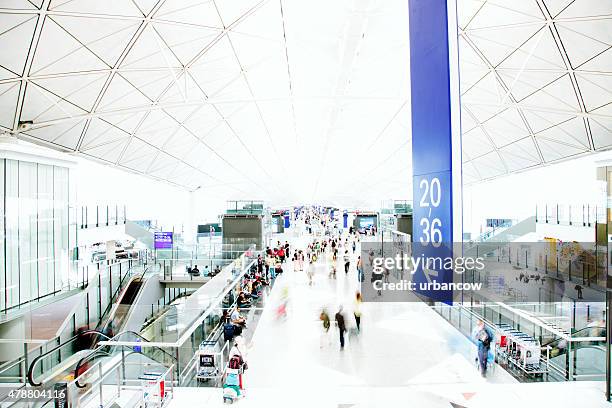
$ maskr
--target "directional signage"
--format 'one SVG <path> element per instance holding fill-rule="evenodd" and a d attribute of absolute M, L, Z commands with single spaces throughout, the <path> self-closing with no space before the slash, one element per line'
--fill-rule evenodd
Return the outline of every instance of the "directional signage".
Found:
<path fill-rule="evenodd" d="M 424 267 L 419 266 L 413 277 L 413 281 L 418 283 L 425 282 L 429 284 L 428 289 L 418 292 L 434 301 L 452 303 L 452 290 L 437 290 L 435 283 L 452 283 L 453 272 L 448 263 L 435 261 L 453 257 L 453 238 L 461 239 L 461 216 L 454 216 L 461 211 L 460 197 L 461 187 L 461 154 L 459 118 L 459 104 L 456 10 L 455 0 L 409 0 L 409 19 L 411 72 L 413 192 L 414 207 L 413 214 L 413 255 L 427 260 Z"/>
<path fill-rule="evenodd" d="M 171 249 L 173 245 L 173 232 L 154 232 L 154 249 Z"/>

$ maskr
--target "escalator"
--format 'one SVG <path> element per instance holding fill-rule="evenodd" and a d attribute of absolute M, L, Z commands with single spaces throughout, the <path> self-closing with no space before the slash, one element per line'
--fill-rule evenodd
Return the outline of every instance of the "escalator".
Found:
<path fill-rule="evenodd" d="M 139 299 L 139 295 L 146 281 L 145 275 L 150 269 L 146 269 L 136 275 L 129 276 L 117 292 L 113 301 L 103 313 L 95 330 L 84 328 L 78 329 L 73 337 L 36 357 L 29 366 L 28 373 L 28 383 L 32 386 L 41 386 L 47 384 L 72 380 L 77 374 L 75 368 L 78 362 L 95 350 L 99 341 L 112 339 L 115 333 L 125 334 L 124 327 L 129 318 L 131 309 Z"/>
<path fill-rule="evenodd" d="M 101 327 L 103 332 L 113 334 L 113 333 L 122 331 L 127 318 L 132 306 L 136 300 L 145 280 L 144 276 L 135 276 L 130 279 L 119 298 L 118 302 L 116 302 L 111 310 L 109 315 L 105 322 Z"/>
<path fill-rule="evenodd" d="M 551 358 L 553 358 L 564 355 L 567 350 L 567 341 L 561 337 L 542 344 L 542 350 L 545 351 L 547 347 L 550 347 Z M 590 338 L 605 337 L 605 327 L 595 326 L 589 326 L 572 333 L 572 337 L 579 338 Z M 605 351 L 606 340 L 594 340 L 589 341 L 573 342 L 573 349 L 578 349 L 587 347 L 591 348 L 601 346 Z"/>
<path fill-rule="evenodd" d="M 133 356 L 138 356 L 138 366 L 144 366 L 148 364 L 158 364 L 168 367 L 176 363 L 176 357 L 159 347 L 139 347 L 137 348 L 120 345 L 112 346 L 105 345 L 96 347 L 78 361 L 74 369 L 76 381 L 75 385 L 79 388 L 85 388 L 85 384 L 81 379 L 83 375 L 89 367 L 98 362 L 107 362 L 111 365 L 114 360 L 121 359 L 124 361 L 124 373 L 129 374 L 136 367 L 130 367 L 129 363 L 126 364 L 127 359 Z M 145 337 L 135 332 L 128 331 L 118 334 L 109 341 L 138 341 L 144 343 L 150 342 Z M 141 367 L 137 367 L 136 371 L 140 371 Z"/>
<path fill-rule="evenodd" d="M 174 356 L 159 347 L 142 347 L 137 350 L 123 346 L 96 346 L 91 348 L 77 351 L 55 368 L 52 373 L 44 373 L 40 375 L 36 375 L 37 368 L 41 362 L 50 355 L 56 352 L 58 348 L 64 347 L 68 344 L 62 344 L 35 358 L 29 366 L 27 378 L 29 386 L 46 388 L 60 382 L 67 382 L 80 377 L 96 362 L 107 362 L 112 363 L 119 359 L 124 359 L 134 354 L 141 356 L 140 364 L 161 364 L 167 366 L 174 364 L 176 360 Z M 138 333 L 128 331 L 119 333 L 112 338 L 97 330 L 91 330 L 80 333 L 65 343 L 74 343 L 81 336 L 95 336 L 99 341 L 103 340 L 108 341 L 132 341 L 136 340 L 145 343 L 150 341 Z M 85 386 L 77 381 L 76 385 L 81 389 Z"/>
<path fill-rule="evenodd" d="M 596 326 L 592 326 L 581 329 L 571 334 L 573 338 L 591 338 L 591 340 L 569 342 L 562 338 L 552 340 L 542 345 L 542 352 L 545 356 L 548 348 L 550 348 L 550 364 L 554 366 L 568 378 L 570 370 L 569 364 L 573 365 L 573 374 L 578 378 L 582 377 L 588 379 L 592 379 L 596 376 L 604 376 L 606 371 L 606 352 L 605 327 Z M 568 356 L 568 350 L 570 346 L 572 353 Z M 603 340 L 596 339 L 603 337 Z"/>
<path fill-rule="evenodd" d="M 30 364 L 28 369 L 27 378 L 29 385 L 37 387 L 42 386 L 46 384 L 67 381 L 74 378 L 74 366 L 78 361 L 91 352 L 89 348 L 83 348 L 87 344 L 94 344 L 102 340 L 111 340 L 106 334 L 98 330 L 84 330 L 78 332 L 75 336 L 36 357 Z M 57 355 L 61 356 L 58 363 L 49 370 L 39 370 L 43 363 L 48 363 Z M 67 357 L 61 358 L 62 353 Z"/>

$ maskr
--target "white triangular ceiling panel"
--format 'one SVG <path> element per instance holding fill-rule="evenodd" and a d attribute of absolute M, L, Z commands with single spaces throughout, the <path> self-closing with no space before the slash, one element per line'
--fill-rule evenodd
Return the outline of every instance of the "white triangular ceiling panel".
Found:
<path fill-rule="evenodd" d="M 606 148 L 612 146 L 612 118 L 590 118 L 588 120 L 595 148 Z"/>
<path fill-rule="evenodd" d="M 86 114 L 86 111 L 50 92 L 30 82 L 27 86 L 25 97 L 20 119 L 22 121 L 32 121 L 36 123 L 44 122 L 64 118 L 73 118 L 74 116 Z M 48 130 L 52 131 L 52 127 Z"/>
<path fill-rule="evenodd" d="M 96 118 L 91 120 L 81 144 L 81 150 L 85 151 L 122 140 L 127 140 L 130 135 L 126 132 L 101 119 Z"/>
<path fill-rule="evenodd" d="M 65 122 L 59 125 L 51 126 L 49 130 L 45 127 L 34 129 L 27 132 L 28 135 L 38 139 L 46 141 L 62 147 L 66 149 L 75 150 L 81 137 L 85 122 L 86 121 L 78 121 L 76 122 Z"/>
<path fill-rule="evenodd" d="M 40 40 L 37 45 L 35 54 L 31 69 L 31 73 L 36 75 L 64 73 L 69 72 L 82 72 L 109 69 L 109 66 L 95 54 L 89 50 L 81 43 L 77 40 L 67 31 L 50 18 L 45 21 Z"/>
<path fill-rule="evenodd" d="M 33 83 L 58 95 L 83 109 L 88 111 L 92 109 L 95 101 L 96 101 L 109 75 L 107 72 L 89 74 L 60 76 L 32 80 Z"/>
<path fill-rule="evenodd" d="M 93 1 L 89 0 L 52 0 L 50 4 L 49 9 L 53 11 L 84 13 L 106 15 L 142 17 L 142 14 L 132 1 L 116 0 Z"/>
<path fill-rule="evenodd" d="M 126 20 L 114 20 L 106 18 L 79 17 L 69 16 L 53 16 L 52 19 L 66 30 L 80 42 L 110 66 L 114 66 L 120 56 L 136 32 L 142 21 Z"/>
<path fill-rule="evenodd" d="M 20 86 L 20 82 L 15 82 L 11 83 L 0 84 L 0 126 L 5 128 L 12 129 L 16 110 Z"/>
<path fill-rule="evenodd" d="M 0 50 L 0 66 L 13 72 L 5 72 L 3 68 L 0 71 L 0 78 L 13 78 L 23 74 L 24 67 L 30 48 L 35 27 L 37 21 L 37 17 L 32 15 L 8 14 L 0 14 Z"/>
<path fill-rule="evenodd" d="M 215 4 L 214 0 L 184 0 L 180 1 L 166 1 L 158 10 L 154 17 L 157 20 L 165 20 L 187 24 L 211 27 L 219 28 L 223 28 Z"/>

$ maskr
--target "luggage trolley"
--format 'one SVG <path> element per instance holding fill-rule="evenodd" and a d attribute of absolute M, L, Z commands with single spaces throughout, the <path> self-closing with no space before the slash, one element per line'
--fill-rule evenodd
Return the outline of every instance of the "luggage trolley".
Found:
<path fill-rule="evenodd" d="M 223 370 L 223 355 L 222 350 L 218 346 L 218 342 L 209 340 L 207 341 L 202 341 L 197 351 L 196 365 L 196 379 L 199 381 L 206 381 L 213 380 L 218 381 L 223 375 L 222 368 Z"/>

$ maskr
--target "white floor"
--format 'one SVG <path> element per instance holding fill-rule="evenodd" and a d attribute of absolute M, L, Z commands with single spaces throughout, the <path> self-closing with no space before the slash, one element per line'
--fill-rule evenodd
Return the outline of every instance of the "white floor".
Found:
<path fill-rule="evenodd" d="M 327 277 L 326 268 L 323 264 L 315 277 L 313 286 L 309 286 L 304 272 L 294 272 L 291 265 L 287 265 L 285 274 L 278 278 L 249 348 L 247 358 L 249 368 L 245 376 L 246 397 L 237 403 L 242 407 L 385 407 L 398 405 L 420 407 L 532 407 L 538 405 L 561 407 L 590 406 L 610 406 L 605 402 L 602 383 L 570 383 L 520 384 L 500 367 L 494 367 L 486 379 L 481 378 L 474 362 L 475 348 L 466 338 L 423 303 L 363 303 L 361 335 L 349 339 L 344 350 L 340 350 L 337 328 L 326 338 L 322 338 L 321 323 L 318 319 L 322 307 L 327 307 L 332 316 L 340 303 L 345 306 L 346 314 L 352 314 L 353 298 L 358 286 L 355 270 L 346 275 L 338 263 L 337 280 Z M 183 388 L 176 390 L 171 406 L 222 406 L 222 390 L 207 388 Z M 287 320 L 278 320 L 274 312 L 284 287 L 289 289 L 290 305 Z M 293 247 L 304 247 L 304 238 L 293 240 Z"/>

